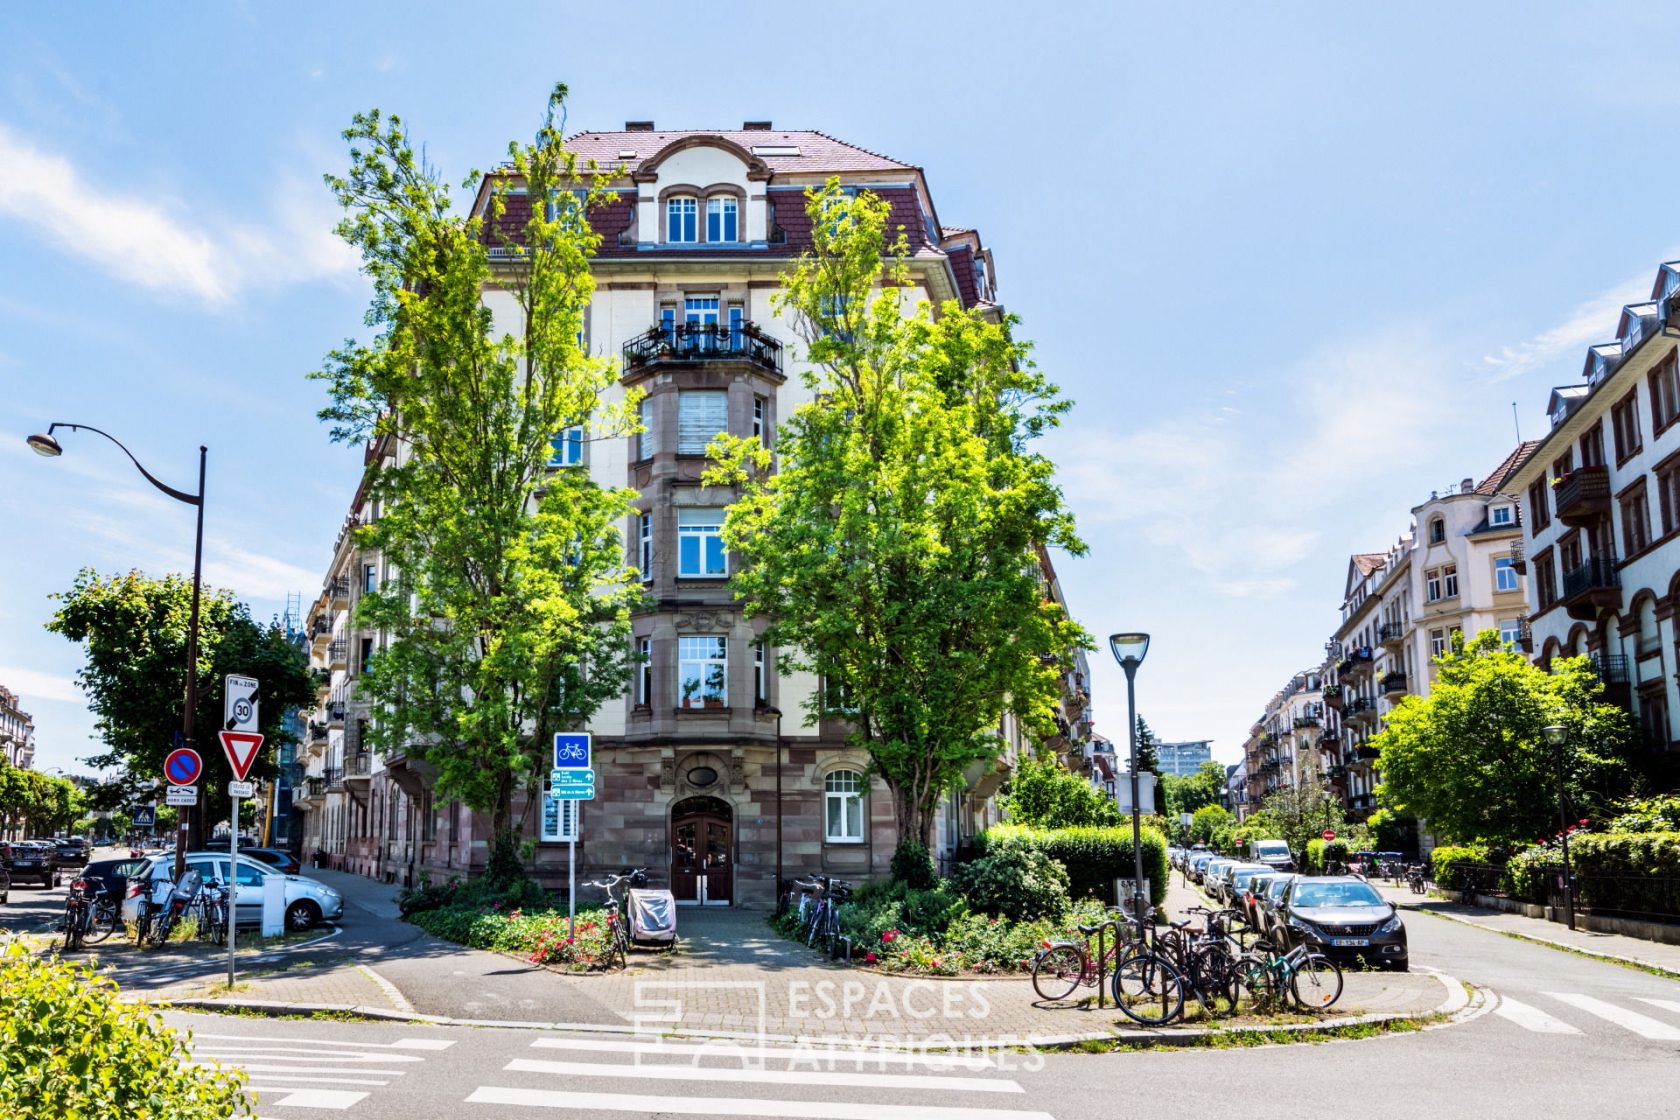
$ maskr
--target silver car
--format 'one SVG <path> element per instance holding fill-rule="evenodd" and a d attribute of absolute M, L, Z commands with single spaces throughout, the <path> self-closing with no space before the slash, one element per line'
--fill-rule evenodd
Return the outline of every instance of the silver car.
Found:
<path fill-rule="evenodd" d="M 236 922 L 241 926 L 260 926 L 266 892 L 277 889 L 283 893 L 285 928 L 294 932 L 306 930 L 323 921 L 339 921 L 343 913 L 343 900 L 339 892 L 319 881 L 296 875 L 289 875 L 244 856 L 239 856 Z M 173 854 L 153 858 L 130 879 L 122 910 L 125 923 L 137 920 L 141 896 L 146 884 L 173 879 Z M 229 882 L 229 854 L 225 852 L 188 852 L 185 858 L 188 869 L 198 871 L 204 881 Z"/>

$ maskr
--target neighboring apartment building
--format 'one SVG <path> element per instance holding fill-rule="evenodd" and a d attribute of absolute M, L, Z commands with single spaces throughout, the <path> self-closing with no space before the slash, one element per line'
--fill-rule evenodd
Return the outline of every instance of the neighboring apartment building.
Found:
<path fill-rule="evenodd" d="M 1267 796 L 1282 789 L 1294 787 L 1321 768 L 1320 742 L 1324 734 L 1325 709 L 1320 668 L 1295 673 L 1286 685 L 1271 697 L 1260 719 L 1253 726 L 1245 743 L 1241 770 L 1245 778 L 1244 804 L 1249 812 L 1259 808 Z"/>
<path fill-rule="evenodd" d="M 730 562 L 719 535 L 731 492 L 700 484 L 711 437 L 724 430 L 773 445 L 779 420 L 809 400 L 798 329 L 770 306 L 782 273 L 811 243 L 803 191 L 832 176 L 886 199 L 910 246 L 908 298 L 994 309 L 992 257 L 975 231 L 942 226 L 922 170 L 811 131 L 774 131 L 766 121 L 723 132 L 657 131 L 647 122 L 629 122 L 623 131 L 579 134 L 569 143 L 583 158 L 624 172 L 604 184 L 611 200 L 590 216 L 603 241 L 592 265 L 597 285 L 585 332 L 592 353 L 622 360 L 620 388 L 644 390 L 639 436 L 588 441 L 581 432 L 556 435 L 554 468 L 587 470 L 605 486 L 632 486 L 640 497 L 624 531 L 628 564 L 641 572 L 650 606 L 633 617 L 632 647 L 643 659 L 621 700 L 604 705 L 593 722 L 597 797 L 574 817 L 554 802 L 515 803 L 515 815 L 534 814 L 535 870 L 553 886 L 565 881 L 567 836 L 578 836 L 579 875 L 645 865 L 685 903 L 773 903 L 777 836 L 783 837 L 785 875 L 823 873 L 851 878 L 886 874 L 897 838 L 891 799 L 838 719 L 809 720 L 804 707 L 821 685 L 811 674 L 778 674 L 777 651 L 760 640 L 764 622 L 745 618 L 729 587 Z M 486 816 L 435 798 L 429 766 L 398 751 L 375 757 L 362 747 L 365 722 L 379 717 L 356 697 L 356 679 L 381 642 L 351 623 L 355 598 L 387 576 L 378 557 L 359 553 L 342 533 L 310 623 L 322 703 L 301 756 L 303 847 L 358 873 L 409 882 L 424 869 L 441 878 L 483 867 L 490 840 Z M 998 767 L 975 766 L 947 799 L 936 825 L 936 848 L 947 857 L 999 815 L 992 797 L 1023 747 L 1023 734 L 1008 714 L 998 728 L 1005 756 Z M 1076 650 L 1051 746 L 1063 757 L 1080 755 L 1091 733 L 1086 664 Z M 512 183 L 504 228 L 522 228 L 528 202 Z M 492 288 L 484 302 L 500 318 L 513 315 L 512 297 Z M 345 527 L 379 516 L 359 492 Z M 1062 601 L 1049 556 L 1040 554 L 1046 596 Z M 498 179 L 486 176 L 473 208 L 483 215 Z M 495 267 L 517 268 L 517 255 L 492 248 Z M 401 447 L 370 446 L 369 463 L 402 453 Z"/>
<path fill-rule="evenodd" d="M 1549 402 L 1551 429 L 1511 478 L 1511 489 L 1525 498 L 1525 534 L 1514 557 L 1528 568 L 1530 649 L 1542 666 L 1561 655 L 1591 654 L 1606 687 L 1606 698 L 1634 713 L 1650 747 L 1676 750 L 1680 636 L 1674 616 L 1680 601 L 1680 422 L 1680 260 L 1659 267 L 1649 301 L 1622 308 L 1614 341 L 1588 348 L 1581 384 L 1554 389 Z"/>
<path fill-rule="evenodd" d="M 1195 774 L 1201 765 L 1212 760 L 1211 749 L 1211 740 L 1157 743 L 1157 751 L 1160 773 L 1164 775 L 1185 776 Z"/>
<path fill-rule="evenodd" d="M 1350 815 L 1361 816 L 1374 808 L 1376 750 L 1369 745 L 1388 711 L 1406 694 L 1427 695 L 1436 672 L 1432 660 L 1450 646 L 1452 633 L 1497 629 L 1507 641 L 1520 645 L 1524 637 L 1525 593 L 1522 574 L 1511 550 L 1520 540 L 1520 508 L 1510 489 L 1514 472 L 1536 446 L 1530 442 L 1519 445 L 1479 484 L 1470 478 L 1437 492 L 1411 510 L 1411 526 L 1386 553 L 1361 553 L 1350 558 L 1340 624 L 1331 639 L 1326 701 L 1342 728 L 1334 743 L 1327 743 L 1326 773 L 1345 800 Z"/>
<path fill-rule="evenodd" d="M 23 768 L 32 767 L 35 748 L 33 717 L 21 709 L 19 695 L 0 685 L 0 756 L 6 764 Z"/>

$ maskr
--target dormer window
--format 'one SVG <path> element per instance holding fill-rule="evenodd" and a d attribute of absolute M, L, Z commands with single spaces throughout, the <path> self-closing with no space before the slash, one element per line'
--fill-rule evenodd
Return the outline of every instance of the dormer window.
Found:
<path fill-rule="evenodd" d="M 1443 518 L 1436 517 L 1429 522 L 1429 544 L 1443 544 L 1445 540 L 1445 527 Z"/>
<path fill-rule="evenodd" d="M 738 201 L 734 196 L 718 195 L 707 199 L 707 227 L 706 240 L 710 243 L 733 243 L 739 241 Z"/>
<path fill-rule="evenodd" d="M 1490 525 L 1495 526 L 1508 526 L 1513 524 L 1513 510 L 1510 505 L 1493 506 L 1490 511 Z"/>
<path fill-rule="evenodd" d="M 699 241 L 698 218 L 698 199 L 692 196 L 676 196 L 667 200 L 666 206 L 667 218 L 666 240 L 670 243 L 695 243 Z"/>

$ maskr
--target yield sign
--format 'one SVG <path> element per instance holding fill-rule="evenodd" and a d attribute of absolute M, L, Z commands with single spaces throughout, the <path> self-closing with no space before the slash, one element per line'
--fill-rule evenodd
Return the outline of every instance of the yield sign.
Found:
<path fill-rule="evenodd" d="M 251 732 L 221 731 L 219 735 L 225 753 L 237 780 L 244 781 L 265 738 L 260 734 Z"/>

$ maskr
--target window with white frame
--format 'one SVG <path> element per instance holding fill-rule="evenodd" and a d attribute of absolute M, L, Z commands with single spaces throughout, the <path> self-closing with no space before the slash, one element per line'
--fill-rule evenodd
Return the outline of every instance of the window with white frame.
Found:
<path fill-rule="evenodd" d="M 655 436 L 653 403 L 650 397 L 644 397 L 640 400 L 638 413 L 640 429 L 637 435 L 637 460 L 644 460 L 652 457 L 657 448 Z"/>
<path fill-rule="evenodd" d="M 691 196 L 675 196 L 666 201 L 666 241 L 670 243 L 698 243 L 698 199 Z"/>
<path fill-rule="evenodd" d="M 1459 593 L 1457 568 L 1455 564 L 1449 564 L 1442 567 L 1443 593 L 1446 598 L 1456 598 Z"/>
<path fill-rule="evenodd" d="M 685 390 L 678 393 L 678 454 L 704 455 L 711 441 L 718 435 L 727 431 L 728 425 L 727 392 L 722 390 Z"/>
<path fill-rule="evenodd" d="M 1425 573 L 1426 601 L 1433 602 L 1441 599 L 1441 581 L 1439 569 L 1428 569 Z"/>
<path fill-rule="evenodd" d="M 761 395 L 755 395 L 753 399 L 752 428 L 752 436 L 765 446 L 769 446 L 767 412 L 768 399 Z"/>
<path fill-rule="evenodd" d="M 678 508 L 678 576 L 689 578 L 722 578 L 728 575 L 727 556 L 721 535 L 726 510 L 719 508 Z"/>
<path fill-rule="evenodd" d="M 1438 657 L 1444 654 L 1448 648 L 1447 637 L 1447 631 L 1443 629 L 1432 629 L 1429 634 L 1431 657 Z"/>
<path fill-rule="evenodd" d="M 651 638 L 644 637 L 637 639 L 636 648 L 639 662 L 636 669 L 635 703 L 639 706 L 650 706 L 652 694 L 652 645 Z"/>
<path fill-rule="evenodd" d="M 583 461 L 584 431 L 583 426 L 577 425 L 567 428 L 555 434 L 550 440 L 551 450 L 548 467 L 568 467 L 581 465 Z"/>
<path fill-rule="evenodd" d="M 755 706 L 765 706 L 768 702 L 768 693 L 767 689 L 768 679 L 768 671 L 767 652 L 763 642 L 758 642 L 753 645 L 754 657 L 754 688 Z"/>
<path fill-rule="evenodd" d="M 1522 631 L 1522 620 L 1518 617 L 1499 620 L 1499 633 L 1502 642 L 1515 646 L 1520 642 Z"/>
<path fill-rule="evenodd" d="M 1508 526 L 1514 524 L 1513 509 L 1510 505 L 1501 505 L 1490 508 L 1490 526 Z"/>
<path fill-rule="evenodd" d="M 542 842 L 564 842 L 578 839 L 579 802 L 575 800 L 557 800 L 547 796 L 552 785 L 545 778 L 543 785 Z"/>
<path fill-rule="evenodd" d="M 1444 543 L 1445 537 L 1445 527 L 1443 518 L 1436 517 L 1429 522 L 1429 543 L 1434 544 Z"/>
<path fill-rule="evenodd" d="M 1519 589 L 1518 573 L 1515 568 L 1514 560 L 1509 557 L 1500 557 L 1495 559 L 1495 577 L 1496 591 L 1503 592 L 1515 591 Z"/>
<path fill-rule="evenodd" d="M 832 843 L 854 843 L 863 841 L 863 779 L 859 772 L 851 770 L 839 770 L 829 774 L 824 781 L 826 840 Z"/>
<path fill-rule="evenodd" d="M 738 201 L 734 196 L 723 195 L 707 198 L 707 241 L 711 243 L 733 243 L 738 241 Z"/>
<path fill-rule="evenodd" d="M 679 708 L 719 708 L 727 706 L 727 644 L 725 636 L 679 636 L 678 643 Z"/>
<path fill-rule="evenodd" d="M 637 558 L 640 577 L 645 583 L 653 578 L 652 566 L 653 560 L 653 513 L 644 511 L 638 518 L 638 551 Z"/>

